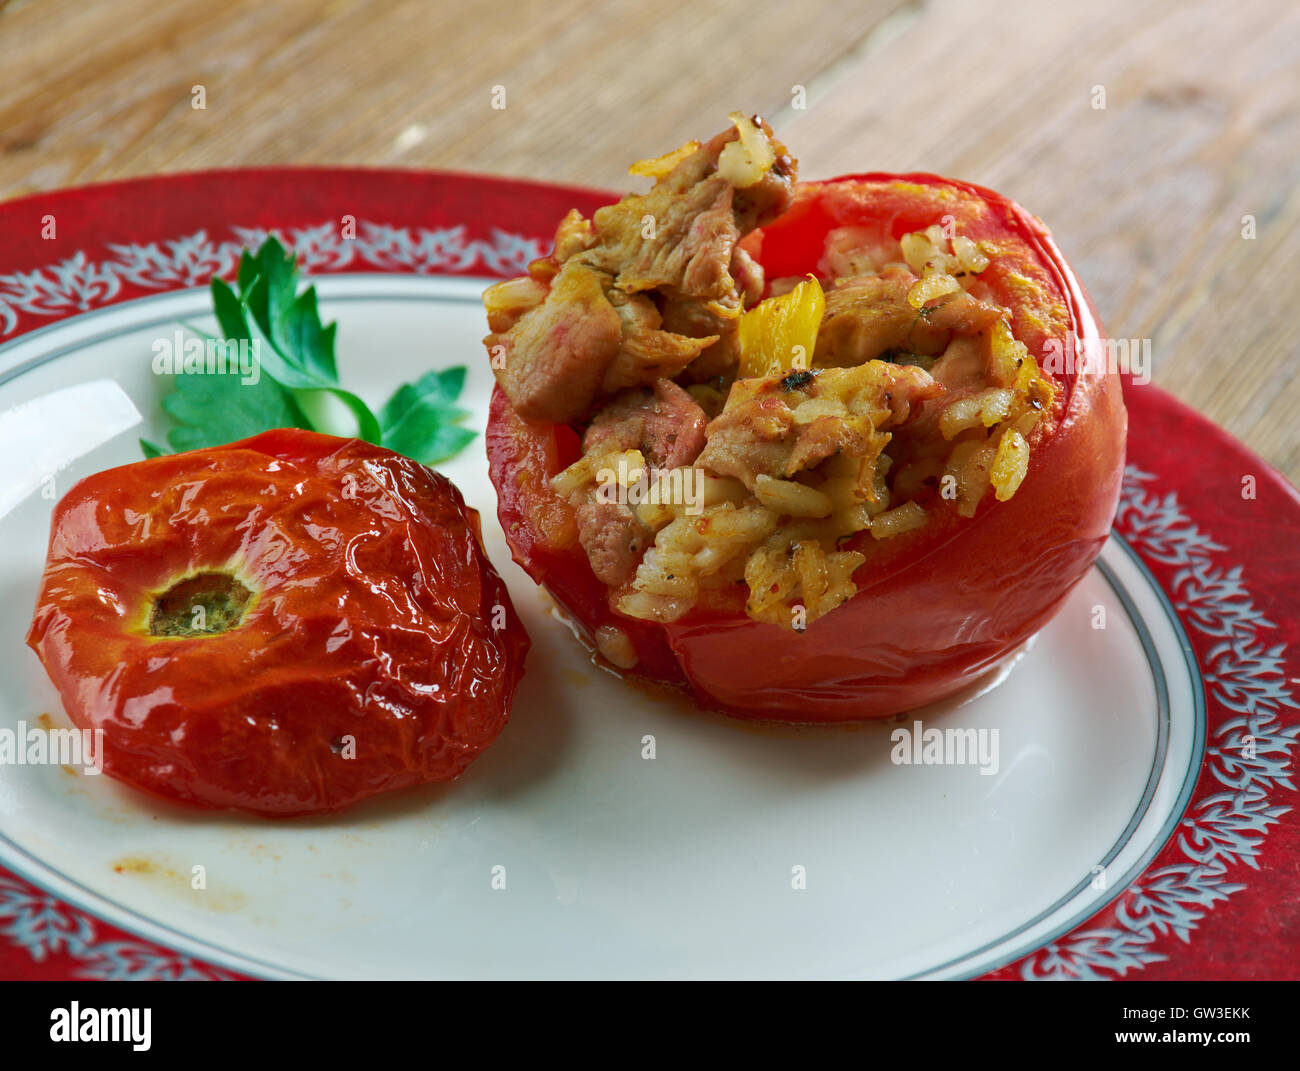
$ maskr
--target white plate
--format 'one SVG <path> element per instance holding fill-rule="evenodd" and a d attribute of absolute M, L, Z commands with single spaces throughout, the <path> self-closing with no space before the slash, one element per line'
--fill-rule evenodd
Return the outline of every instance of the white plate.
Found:
<path fill-rule="evenodd" d="M 459 781 L 365 804 L 333 819 L 277 822 L 174 808 L 100 778 L 44 767 L 0 766 L 0 864 L 119 926 L 236 971 L 272 977 L 885 977 L 977 975 L 1053 939 L 1105 905 L 1154 856 L 1182 812 L 1201 761 L 1205 725 L 1198 672 L 1181 626 L 1159 587 L 1118 538 L 1001 685 L 958 708 L 922 713 L 924 727 L 998 730 L 999 771 L 987 776 L 975 765 L 902 765 L 891 762 L 893 724 L 856 728 L 786 729 L 750 727 L 620 680 L 595 666 L 506 551 L 480 439 L 444 469 L 483 516 L 485 541 L 535 642 L 509 727 Z M 150 373 L 151 343 L 181 320 L 205 322 L 206 289 L 129 301 L 36 330 L 0 348 L 0 412 L 73 385 L 116 380 L 146 419 L 80 456 L 55 476 L 58 495 L 84 474 L 138 459 L 137 435 L 162 441 L 157 402 L 167 384 Z M 320 277 L 323 317 L 338 319 L 341 378 L 374 402 L 434 365 L 470 364 L 466 400 L 484 424 L 490 380 L 480 343 L 484 321 L 475 280 L 359 274 Z M 0 441 L 7 456 L 27 459 L 29 495 L 0 518 L 0 597 L 12 612 L 0 622 L 0 729 L 47 714 L 68 725 L 36 656 L 22 645 L 38 585 L 52 501 L 39 490 L 51 460 L 99 438 L 84 409 L 47 419 L 46 439 Z M 192 866 L 206 867 L 207 889 L 191 889 Z"/>

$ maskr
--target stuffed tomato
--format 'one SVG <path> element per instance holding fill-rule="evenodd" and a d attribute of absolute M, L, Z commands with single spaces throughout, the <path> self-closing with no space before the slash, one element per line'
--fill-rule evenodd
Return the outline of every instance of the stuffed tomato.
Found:
<path fill-rule="evenodd" d="M 701 705 L 748 718 L 817 722 L 882 718 L 949 697 L 978 682 L 1047 622 L 1095 559 L 1110 529 L 1123 467 L 1126 413 L 1088 298 L 1043 225 L 1016 204 L 987 189 L 930 175 L 865 174 L 797 185 L 794 161 L 763 120 L 736 115 L 729 131 L 632 168 L 655 186 L 584 218 L 574 211 L 559 224 L 554 253 L 484 294 L 491 333 L 485 341 L 497 379 L 486 442 L 502 523 L 516 561 L 557 600 L 606 659 L 630 674 L 687 688 Z"/>

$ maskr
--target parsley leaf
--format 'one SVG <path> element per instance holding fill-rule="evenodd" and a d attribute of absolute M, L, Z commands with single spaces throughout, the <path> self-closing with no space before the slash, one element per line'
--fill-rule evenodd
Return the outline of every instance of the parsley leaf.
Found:
<path fill-rule="evenodd" d="M 463 388 L 465 368 L 429 372 L 414 384 L 403 384 L 381 410 L 380 421 L 383 426 L 382 445 L 398 453 L 432 462 L 443 460 L 460 451 L 474 436 L 474 432 L 455 425 L 470 414 L 453 404 Z"/>
<path fill-rule="evenodd" d="M 175 422 L 166 439 L 174 450 L 190 450 L 245 438 L 276 427 L 298 427 L 339 434 L 337 410 L 350 414 L 355 436 L 425 463 L 444 460 L 461 450 L 476 433 L 459 425 L 471 414 L 455 404 L 463 389 L 466 373 L 464 366 L 428 372 L 413 384 L 402 384 L 376 416 L 359 396 L 339 386 L 335 354 L 336 323 L 322 325 L 314 286 L 298 294 L 297 262 L 273 235 L 255 252 L 242 252 L 234 287 L 220 278 L 211 282 L 213 309 L 222 337 L 229 342 L 246 341 L 255 351 L 258 368 L 257 382 L 234 374 L 180 372 L 173 376 L 173 391 L 163 398 L 162 407 Z M 147 458 L 164 452 L 157 445 L 142 439 L 139 445 Z M 207 353 L 218 340 L 200 336 Z"/>
<path fill-rule="evenodd" d="M 182 374 L 174 377 L 174 390 L 162 399 L 162 408 L 177 423 L 167 434 L 167 443 L 176 451 L 186 451 L 247 438 L 275 427 L 308 427 L 291 393 L 264 373 L 255 384 L 244 383 L 237 374 Z"/>

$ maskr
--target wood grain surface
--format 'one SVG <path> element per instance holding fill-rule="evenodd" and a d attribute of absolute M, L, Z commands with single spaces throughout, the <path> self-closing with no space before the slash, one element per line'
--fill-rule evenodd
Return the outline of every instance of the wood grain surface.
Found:
<path fill-rule="evenodd" d="M 1233 432 L 1293 480 L 1300 481 L 1300 243 L 1300 6 L 1291 0 L 1088 0 L 830 0 L 642 3 L 551 0 L 536 3 L 310 0 L 10 0 L 0 12 L 0 198 L 130 175 L 224 166 L 291 163 L 429 167 L 501 173 L 625 190 L 629 162 L 715 131 L 735 107 L 767 114 L 811 178 L 864 170 L 931 170 L 995 187 L 1046 219 L 1087 286 L 1112 337 L 1150 339 L 1156 380 Z M 194 86 L 203 86 L 206 108 L 192 108 Z"/>

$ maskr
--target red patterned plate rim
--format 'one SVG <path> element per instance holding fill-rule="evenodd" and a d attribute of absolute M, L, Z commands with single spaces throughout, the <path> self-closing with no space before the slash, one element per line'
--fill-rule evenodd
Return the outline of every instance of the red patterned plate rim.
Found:
<path fill-rule="evenodd" d="M 1300 727 L 1300 615 L 1295 593 L 1300 494 L 1275 470 L 1206 419 L 1155 386 L 1125 383 L 1130 416 L 1129 461 L 1116 527 L 1166 594 L 1186 632 L 1202 675 L 1207 718 L 1204 760 L 1177 829 L 1142 872 L 1099 911 L 1068 933 L 984 976 L 990 978 L 1293 978 L 1300 975 L 1300 820 L 1291 768 Z M 603 191 L 470 174 L 380 169 L 264 168 L 186 173 L 107 183 L 31 196 L 0 205 L 0 344 L 80 313 L 139 297 L 192 287 L 232 273 L 238 250 L 272 229 L 293 245 L 307 271 L 505 276 L 518 273 L 548 247 L 555 223 L 572 206 L 588 212 L 612 198 Z M 0 976 L 12 978 L 229 978 L 232 973 L 124 931 L 0 867 Z M 340 237 L 349 217 L 357 237 Z"/>

